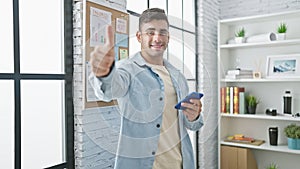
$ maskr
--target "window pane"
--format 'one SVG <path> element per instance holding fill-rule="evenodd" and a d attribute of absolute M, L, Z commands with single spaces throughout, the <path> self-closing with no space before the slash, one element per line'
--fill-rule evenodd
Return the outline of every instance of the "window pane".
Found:
<path fill-rule="evenodd" d="M 1 1 L 0 4 L 0 10 L 2 14 L 0 17 L 1 28 L 0 35 L 0 52 L 1 50 L 0 57 L 0 72 L 3 73 L 11 73 L 14 71 L 13 62 L 13 57 L 14 59 L 13 52 L 13 12 L 12 1 Z"/>
<path fill-rule="evenodd" d="M 54 73 L 54 74 L 63 72 L 63 61 L 62 56 L 63 52 L 62 43 L 62 24 L 63 20 L 62 9 L 62 5 L 63 1 L 59 0 L 21 0 L 20 4 L 20 60 L 20 69 L 21 73 Z"/>
<path fill-rule="evenodd" d="M 182 35 L 182 31 L 176 29 L 170 28 L 170 41 L 168 47 L 168 58 L 170 62 L 171 63 L 182 72 L 183 72 L 183 48 Z"/>
<path fill-rule="evenodd" d="M 129 17 L 130 22 L 129 29 L 129 55 L 132 55 L 137 52 L 140 51 L 140 45 L 136 37 L 136 33 L 138 29 L 138 20 L 139 18 L 135 16 L 130 15 Z"/>
<path fill-rule="evenodd" d="M 196 86 L 195 80 L 188 80 L 188 84 L 190 92 L 191 91 L 197 91 L 196 87 L 195 84 Z"/>
<path fill-rule="evenodd" d="M 170 24 L 180 28 L 182 28 L 182 0 L 171 0 L 173 1 L 169 1 L 168 6 L 168 15 Z"/>
<path fill-rule="evenodd" d="M 14 91 L 14 81 L 0 80 L 0 99 L 1 121 L 0 125 L 1 131 L 1 138 L 0 145 L 1 149 L 0 154 L 1 168 L 11 169 L 14 168 Z"/>
<path fill-rule="evenodd" d="M 63 105 L 64 101 L 64 94 L 63 81 L 58 80 L 54 81 L 50 80 L 45 81 L 33 80 L 35 81 L 21 80 L 21 98 L 22 106 L 21 104 L 22 120 L 21 124 L 22 132 L 21 142 L 22 152 L 21 157 L 23 169 L 39 169 L 49 167 L 64 162 L 64 146 L 63 139 L 64 141 L 63 132 L 65 127 L 63 119 L 64 115 L 64 109 Z"/>
<path fill-rule="evenodd" d="M 196 63 L 195 54 L 195 35 L 190 33 L 184 32 L 184 38 L 183 36 L 184 42 L 184 66 L 185 64 L 184 71 L 185 77 L 189 79 L 195 79 L 195 61 Z"/>
<path fill-rule="evenodd" d="M 140 14 L 145 10 L 147 9 L 147 0 L 127 0 L 127 10 L 129 10 Z"/>
<path fill-rule="evenodd" d="M 185 30 L 189 30 L 190 31 L 195 32 L 195 7 L 194 7 L 195 5 L 194 0 L 187 0 L 189 1 L 184 1 L 183 6 L 183 21 L 184 19 L 183 27 Z"/>
<path fill-rule="evenodd" d="M 150 8 L 159 8 L 164 9 L 167 13 L 166 8 L 166 0 L 150 0 L 149 4 Z"/>

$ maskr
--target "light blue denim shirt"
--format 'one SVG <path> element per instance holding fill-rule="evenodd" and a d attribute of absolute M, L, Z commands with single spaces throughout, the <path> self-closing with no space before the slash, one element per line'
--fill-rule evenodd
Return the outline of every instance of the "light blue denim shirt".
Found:
<path fill-rule="evenodd" d="M 121 124 L 120 134 L 115 164 L 115 169 L 152 169 L 153 164 L 160 134 L 160 128 L 162 125 L 162 116 L 164 104 L 164 83 L 157 73 L 147 65 L 140 53 L 136 53 L 132 58 L 122 61 L 123 62 L 117 69 L 115 65 L 107 77 L 90 79 L 93 86 L 94 90 L 101 90 L 97 92 L 102 94 L 102 100 L 109 101 L 115 99 L 117 99 L 122 118 Z M 195 169 L 192 145 L 186 129 L 189 129 L 195 131 L 201 128 L 203 124 L 202 114 L 197 120 L 191 122 L 185 117 L 181 110 L 178 111 L 179 123 L 181 142 L 181 148 L 183 164 L 183 169 Z M 177 101 L 182 99 L 189 93 L 186 79 L 180 71 L 171 65 L 168 61 L 164 60 L 164 65 L 169 72 L 177 95 Z"/>

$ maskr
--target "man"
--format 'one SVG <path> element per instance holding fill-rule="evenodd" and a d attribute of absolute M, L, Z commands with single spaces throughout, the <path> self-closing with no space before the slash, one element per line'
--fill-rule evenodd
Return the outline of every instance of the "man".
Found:
<path fill-rule="evenodd" d="M 166 60 L 162 59 L 169 42 L 169 23 L 164 10 L 156 8 L 144 10 L 139 19 L 139 29 L 136 34 L 137 39 L 141 45 L 141 51 L 137 53 L 129 59 L 121 61 L 120 66 L 116 67 L 114 59 L 115 55 L 113 48 L 114 44 L 114 33 L 111 26 L 108 25 L 105 45 L 96 47 L 92 53 L 90 61 L 93 74 L 90 80 L 95 90 L 101 91 L 103 100 L 108 100 L 117 99 L 119 108 L 122 116 L 121 123 L 120 135 L 115 165 L 115 169 L 191 169 L 195 168 L 192 147 L 190 139 L 187 133 L 187 129 L 193 130 L 197 130 L 201 128 L 203 124 L 202 114 L 200 114 L 203 105 L 199 99 L 191 99 L 189 103 L 184 103 L 180 104 L 187 109 L 182 110 L 178 110 L 174 108 L 177 102 L 184 98 L 189 93 L 187 82 L 182 73 L 181 73 Z"/>

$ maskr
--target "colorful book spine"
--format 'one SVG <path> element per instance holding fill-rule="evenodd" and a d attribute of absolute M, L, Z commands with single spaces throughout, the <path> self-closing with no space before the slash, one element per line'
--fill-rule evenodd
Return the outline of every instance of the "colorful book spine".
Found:
<path fill-rule="evenodd" d="M 226 113 L 228 113 L 229 115 L 230 111 L 230 87 L 226 87 Z"/>
<path fill-rule="evenodd" d="M 245 91 L 241 92 L 239 94 L 239 113 L 241 114 L 245 114 Z"/>
<path fill-rule="evenodd" d="M 234 87 L 231 86 L 230 89 L 230 114 L 233 114 L 234 102 L 234 98 L 233 100 L 234 96 L 234 89 L 233 91 Z"/>
<path fill-rule="evenodd" d="M 239 110 L 240 104 L 239 106 L 240 98 L 239 96 L 240 92 L 244 92 L 245 90 L 245 88 L 243 87 L 233 87 L 233 114 L 240 114 L 240 108 Z"/>
<path fill-rule="evenodd" d="M 245 114 L 245 88 L 243 87 L 231 86 L 227 86 L 225 87 L 221 87 L 220 90 L 220 109 L 221 113 L 234 114 Z"/>
<path fill-rule="evenodd" d="M 221 98 L 220 102 L 221 100 L 221 106 L 220 104 L 221 108 L 221 113 L 226 113 L 226 87 L 221 87 L 220 91 L 221 89 L 220 94 L 221 92 L 220 100 Z"/>

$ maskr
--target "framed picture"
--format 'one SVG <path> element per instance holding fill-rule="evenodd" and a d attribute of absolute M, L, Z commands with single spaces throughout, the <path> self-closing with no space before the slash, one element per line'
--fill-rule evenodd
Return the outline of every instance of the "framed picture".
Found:
<path fill-rule="evenodd" d="M 269 56 L 267 57 L 266 74 L 266 78 L 300 78 L 300 54 L 289 54 L 285 55 L 275 55 Z"/>

